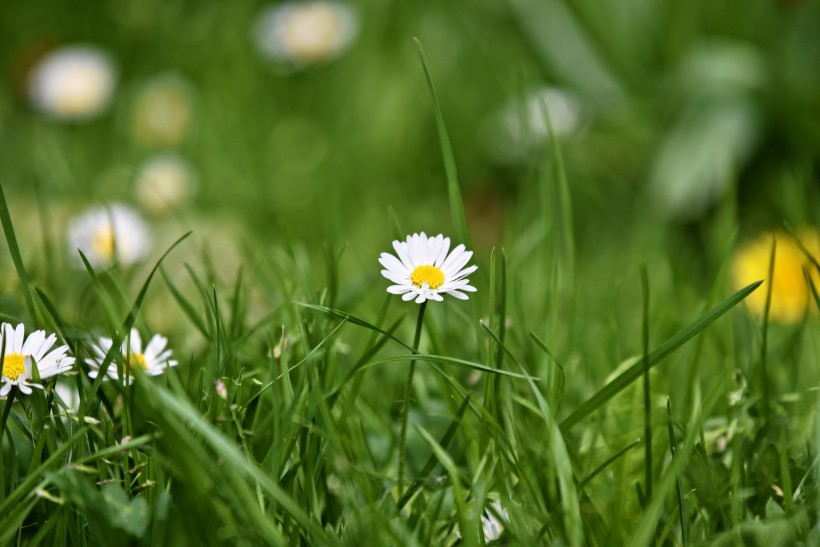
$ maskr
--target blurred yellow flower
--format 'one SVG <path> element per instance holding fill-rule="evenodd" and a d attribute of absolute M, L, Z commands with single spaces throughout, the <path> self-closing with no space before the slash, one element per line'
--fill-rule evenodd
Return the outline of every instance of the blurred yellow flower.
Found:
<path fill-rule="evenodd" d="M 792 235 L 782 231 L 763 233 L 757 238 L 746 243 L 737 250 L 733 258 L 731 275 L 734 286 L 739 289 L 751 283 L 768 277 L 773 238 L 776 238 L 776 245 L 771 302 L 769 314 L 770 320 L 785 323 L 793 323 L 801 320 L 809 309 L 816 309 L 811 291 L 804 274 L 804 267 L 809 270 L 816 287 L 820 288 L 820 275 Z M 798 238 L 808 252 L 816 259 L 820 259 L 820 233 L 813 229 L 807 228 L 798 231 Z M 765 311 L 768 287 L 765 281 L 761 287 L 744 300 L 752 315 L 762 316 Z"/>
<path fill-rule="evenodd" d="M 134 106 L 132 122 L 134 136 L 144 144 L 157 147 L 173 147 L 180 143 L 187 135 L 192 117 L 192 95 L 191 86 L 179 76 L 172 74 L 164 74 L 154 78 L 140 90 Z"/>
<path fill-rule="evenodd" d="M 143 209 L 155 214 L 166 214 L 173 211 L 185 203 L 193 192 L 195 185 L 193 174 L 185 162 L 178 156 L 171 154 L 159 154 L 147 160 L 138 171 L 135 182 L 135 190 L 136 198 Z"/>

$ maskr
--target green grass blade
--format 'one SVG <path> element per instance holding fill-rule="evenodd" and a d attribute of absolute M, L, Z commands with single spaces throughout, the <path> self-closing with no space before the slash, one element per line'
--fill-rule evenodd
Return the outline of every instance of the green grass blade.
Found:
<path fill-rule="evenodd" d="M 467 223 L 463 202 L 458 180 L 455 160 L 437 95 L 424 50 L 419 40 L 414 38 L 414 42 L 417 48 L 433 101 L 435 120 L 440 142 L 442 154 L 448 186 L 448 193 L 452 220 L 457 238 L 469 248 L 473 248 Z"/>
<path fill-rule="evenodd" d="M 641 439 L 637 439 L 617 452 L 612 456 L 606 460 L 578 483 L 577 489 L 580 491 L 598 475 L 630 450 L 641 443 Z"/>
<path fill-rule="evenodd" d="M 650 369 L 649 360 L 649 287 L 648 274 L 645 266 L 641 267 L 641 276 L 643 297 L 643 327 L 642 332 L 643 360 L 644 414 L 645 476 L 646 500 L 652 499 L 652 481 L 653 477 L 652 468 L 653 463 L 652 452 L 651 402 L 651 394 L 649 373 Z"/>
<path fill-rule="evenodd" d="M 390 357 L 369 363 L 361 368 L 362 370 L 379 365 L 395 362 L 419 360 L 420 361 L 430 361 L 445 364 L 449 364 L 461 367 L 504 376 L 519 379 L 528 379 L 539 380 L 526 374 L 521 374 L 497 369 L 471 361 L 441 355 L 425 354 L 410 354 Z"/>
<path fill-rule="evenodd" d="M 145 393 L 155 401 L 158 407 L 174 416 L 201 435 L 202 440 L 224 459 L 225 464 L 229 464 L 257 483 L 275 502 L 295 520 L 324 544 L 333 545 L 339 543 L 328 536 L 318 523 L 310 518 L 303 508 L 298 505 L 276 482 L 249 461 L 239 448 L 227 437 L 212 425 L 192 406 L 158 385 L 153 385 L 145 388 Z"/>
<path fill-rule="evenodd" d="M 649 355 L 649 368 L 654 367 L 665 358 L 702 331 L 720 317 L 739 303 L 760 286 L 763 281 L 757 281 L 740 290 L 666 341 L 662 346 Z M 585 417 L 594 412 L 613 397 L 638 379 L 644 371 L 644 363 L 638 362 L 620 375 L 595 394 L 561 422 L 561 429 L 567 431 L 579 422 Z"/>
<path fill-rule="evenodd" d="M 340 310 L 323 306 L 310 304 L 296 301 L 292 303 L 300 306 L 334 315 L 345 320 L 350 323 L 366 328 L 388 337 L 401 345 L 410 351 L 414 351 L 412 347 L 389 333 L 374 325 L 348 313 Z"/>
<path fill-rule="evenodd" d="M 676 493 L 678 502 L 679 516 L 681 531 L 682 543 L 685 547 L 689 545 L 689 539 L 688 522 L 686 516 L 685 503 L 685 499 L 682 482 L 679 470 L 676 470 Z M 667 398 L 667 416 L 668 432 L 672 462 L 674 463 L 678 450 L 675 439 L 671 403 L 671 399 Z"/>
<path fill-rule="evenodd" d="M 29 280 L 21 256 L 12 223 L 5 196 L 1 184 L 0 187 L 0 222 L 2 225 L 6 241 L 19 279 L 22 287 L 27 308 L 31 321 L 36 322 L 36 309 L 34 303 L 33 295 Z"/>

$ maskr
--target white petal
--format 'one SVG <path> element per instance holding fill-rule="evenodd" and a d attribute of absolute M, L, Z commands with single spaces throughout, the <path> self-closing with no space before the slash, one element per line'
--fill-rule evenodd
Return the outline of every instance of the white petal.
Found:
<path fill-rule="evenodd" d="M 451 281 L 457 281 L 469 275 L 478 269 L 478 265 L 473 265 L 463 269 L 454 275 L 452 277 Z"/>
<path fill-rule="evenodd" d="M 394 256 L 388 253 L 382 253 L 379 259 L 379 261 L 382 265 L 385 268 L 389 271 L 399 274 L 403 273 L 407 271 L 407 269 L 401 261 Z"/>
<path fill-rule="evenodd" d="M 13 353 L 18 353 L 22 354 L 22 350 L 24 339 L 25 332 L 23 323 L 18 324 L 14 332 L 13 339 Z"/>
<path fill-rule="evenodd" d="M 20 382 L 19 381 L 18 386 L 19 390 L 24 394 L 28 395 L 32 393 L 32 389 L 25 384 L 26 383 Z"/>
<path fill-rule="evenodd" d="M 151 356 L 155 356 L 163 352 L 167 345 L 168 339 L 158 334 L 155 334 L 149 342 L 145 349 L 144 354 L 146 357 Z"/>
<path fill-rule="evenodd" d="M 5 382 L 0 390 L 0 397 L 4 397 L 7 396 L 10 391 L 12 387 L 12 384 L 8 381 Z"/>
<path fill-rule="evenodd" d="M 400 260 L 408 271 L 412 271 L 414 267 L 410 258 L 409 251 L 409 247 L 408 243 L 396 241 L 394 241 L 393 246 Z"/>
<path fill-rule="evenodd" d="M 131 353 L 143 353 L 141 336 L 136 328 L 132 328 L 129 335 L 130 339 L 129 342 L 131 349 Z"/>
<path fill-rule="evenodd" d="M 446 257 L 449 249 L 450 243 L 450 238 L 443 238 L 442 244 L 435 258 L 433 265 L 440 268 Z"/>
<path fill-rule="evenodd" d="M 445 263 L 445 265 L 442 269 L 444 270 L 446 276 L 451 277 L 457 272 L 461 270 L 467 263 L 473 255 L 473 251 L 466 251 L 456 258 L 452 260 L 449 265 Z"/>
<path fill-rule="evenodd" d="M 431 300 L 439 301 L 443 301 L 443 298 L 440 293 L 436 292 L 430 292 L 427 294 L 427 298 Z"/>
<path fill-rule="evenodd" d="M 387 292 L 393 294 L 404 294 L 413 290 L 405 285 L 393 285 L 387 288 Z"/>
<path fill-rule="evenodd" d="M 419 293 L 417 299 L 416 297 L 415 303 L 420 304 L 426 301 L 426 295 L 423 293 Z"/>
<path fill-rule="evenodd" d="M 443 243 L 443 236 L 440 234 L 435 237 L 428 240 L 428 262 L 426 263 L 433 265 L 440 251 L 441 247 Z"/>
<path fill-rule="evenodd" d="M 412 291 L 402 295 L 402 300 L 404 301 L 408 301 L 413 299 L 414 298 L 415 298 L 416 293 L 413 291 Z"/>
<path fill-rule="evenodd" d="M 396 284 L 402 284 L 407 285 L 411 283 L 409 274 L 405 274 L 401 275 L 391 272 L 387 270 L 382 270 L 381 273 L 385 278 L 391 281 Z"/>
<path fill-rule="evenodd" d="M 447 294 L 454 296 L 456 298 L 463 300 L 467 300 L 469 297 L 465 294 L 457 290 L 452 290 L 447 292 Z"/>
<path fill-rule="evenodd" d="M 35 355 L 42 345 L 46 338 L 45 331 L 38 330 L 29 334 L 28 338 L 26 339 L 21 352 L 24 355 L 29 355 L 37 357 Z"/>
<path fill-rule="evenodd" d="M 453 249 L 440 267 L 440 268 L 446 272 L 449 270 L 450 265 L 462 255 L 465 251 L 465 247 L 463 244 L 459 244 L 458 246 Z M 457 271 L 456 269 L 452 271 Z"/>

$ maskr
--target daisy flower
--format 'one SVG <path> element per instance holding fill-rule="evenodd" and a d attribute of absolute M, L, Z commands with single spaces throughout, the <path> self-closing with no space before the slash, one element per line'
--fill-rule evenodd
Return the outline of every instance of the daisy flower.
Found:
<path fill-rule="evenodd" d="M 466 277 L 477 269 L 476 265 L 464 267 L 473 255 L 472 251 L 467 251 L 462 243 L 456 247 L 448 254 L 451 240 L 440 235 L 430 238 L 423 232 L 407 237 L 406 242 L 394 241 L 393 246 L 399 258 L 389 253 L 381 253 L 379 261 L 386 269 L 381 272 L 383 276 L 395 284 L 387 288 L 388 293 L 402 295 L 403 300 L 408 301 L 414 299 L 419 304 L 429 300 L 442 301 L 445 293 L 459 299 L 465 300 L 469 297 L 462 291 L 475 292 L 476 288 L 469 285 L 469 281 Z"/>
<path fill-rule="evenodd" d="M 1 323 L 0 328 L 0 345 L 3 349 L 2 370 L 0 396 L 5 397 L 15 385 L 22 393 L 30 395 L 32 386 L 43 390 L 43 385 L 30 382 L 33 376 L 33 363 L 37 368 L 41 380 L 66 372 L 71 369 L 75 359 L 67 356 L 68 346 L 64 345 L 51 349 L 57 338 L 55 334 L 46 335 L 45 331 L 39 330 L 32 332 L 26 339 L 24 324 L 18 324 L 15 329 L 9 323 Z"/>
<path fill-rule="evenodd" d="M 179 157 L 173 154 L 159 154 L 146 161 L 140 169 L 136 177 L 135 188 L 136 199 L 145 210 L 155 214 L 162 214 L 171 212 L 183 204 L 193 192 L 194 182 L 193 174 L 186 163 Z"/>
<path fill-rule="evenodd" d="M 129 337 L 124 340 L 121 346 L 122 359 L 125 366 L 121 376 L 125 384 L 130 384 L 133 380 L 133 368 L 138 367 L 151 377 L 164 373 L 166 368 L 176 366 L 178 361 L 171 359 L 172 351 L 167 348 L 167 339 L 155 333 L 143 351 L 142 339 L 137 329 L 132 328 Z M 96 344 L 91 345 L 95 356 L 89 359 L 90 371 L 88 375 L 92 378 L 96 378 L 108 352 L 111 348 L 113 343 L 110 338 L 101 337 Z M 105 372 L 108 379 L 119 380 L 117 364 L 112 361 Z"/>
<path fill-rule="evenodd" d="M 495 501 L 491 504 L 494 512 L 487 508 L 481 518 L 482 527 L 485 543 L 489 543 L 500 538 L 504 531 L 504 523 L 509 520 L 508 512 L 501 506 L 500 501 Z M 496 514 L 500 515 L 500 519 Z"/>
<path fill-rule="evenodd" d="M 782 231 L 764 233 L 757 238 L 746 243 L 737 250 L 732 258 L 731 271 L 733 285 L 738 289 L 759 280 L 768 278 L 772 247 L 772 239 L 776 236 L 776 246 L 769 315 L 770 320 L 785 323 L 794 323 L 802 320 L 808 310 L 815 308 L 811 291 L 804 274 L 804 268 L 807 268 L 816 287 L 820 289 L 820 275 L 792 235 Z M 744 301 L 746 307 L 753 315 L 762 316 L 765 312 L 769 280 L 767 279 L 759 289 L 748 296 Z M 815 259 L 820 259 L 820 233 L 813 229 L 805 228 L 797 233 L 801 242 Z"/>
<path fill-rule="evenodd" d="M 42 59 L 29 76 L 28 87 L 30 101 L 36 109 L 57 120 L 78 120 L 91 118 L 100 112 L 108 104 L 115 88 L 116 78 L 114 67 L 108 55 L 93 46 L 74 45 L 61 48 L 52 52 Z"/>
<path fill-rule="evenodd" d="M 150 237 L 147 225 L 137 211 L 123 204 L 116 203 L 106 206 L 91 208 L 73 220 L 68 229 L 68 244 L 70 254 L 74 256 L 78 265 L 82 267 L 82 261 L 77 250 L 81 250 L 93 267 L 106 266 L 114 262 L 127 266 L 139 261 L 147 254 L 150 248 Z"/>
<path fill-rule="evenodd" d="M 358 21 L 354 11 L 347 5 L 340 2 L 320 0 L 322 1 L 292 2 L 267 7 L 259 16 L 254 31 L 254 37 L 257 47 L 263 55 L 274 61 L 288 63 L 298 66 L 303 66 L 331 59 L 338 56 L 348 48 L 358 32 Z"/>

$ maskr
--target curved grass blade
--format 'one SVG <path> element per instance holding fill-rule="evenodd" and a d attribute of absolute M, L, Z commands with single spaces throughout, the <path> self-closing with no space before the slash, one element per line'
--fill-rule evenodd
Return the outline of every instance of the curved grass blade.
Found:
<path fill-rule="evenodd" d="M 664 359 L 744 299 L 761 285 L 764 281 L 757 281 L 740 290 L 723 302 L 699 318 L 668 340 L 659 348 L 649 355 L 649 368 L 654 367 Z M 561 422 L 560 426 L 563 431 L 567 431 L 579 422 L 585 417 L 594 412 L 609 400 L 639 378 L 644 371 L 645 365 L 642 361 L 639 361 L 595 394 Z"/>
<path fill-rule="evenodd" d="M 684 493 L 680 473 L 678 470 L 676 478 L 677 488 L 676 494 L 677 494 L 679 510 L 679 517 L 681 529 L 682 544 L 686 547 L 689 545 L 688 523 L 686 517 L 686 513 L 684 503 Z M 667 398 L 667 416 L 668 432 L 672 462 L 674 463 L 678 449 L 675 440 L 671 403 L 671 399 Z"/>
<path fill-rule="evenodd" d="M 337 309 L 295 301 L 294 304 L 311 309 L 324 312 L 344 319 L 350 323 L 367 328 L 388 337 L 401 345 L 410 351 L 414 351 L 412 347 L 386 331 L 383 330 L 376 326 L 346 312 Z"/>
<path fill-rule="evenodd" d="M 261 487 L 279 507 L 325 545 L 339 544 L 322 529 L 319 523 L 315 521 L 273 480 L 258 467 L 250 462 L 235 444 L 206 420 L 198 411 L 187 402 L 173 395 L 169 390 L 153 384 L 150 388 L 145 388 L 145 392 L 161 407 L 200 435 L 203 441 L 223 459 L 226 465 L 232 466 Z"/>
<path fill-rule="evenodd" d="M 420 361 L 430 361 L 445 364 L 450 364 L 462 367 L 519 379 L 526 379 L 539 380 L 528 375 L 510 372 L 502 370 L 498 370 L 488 366 L 465 360 L 440 355 L 426 354 L 413 354 L 409 355 L 403 355 L 386 358 L 381 360 L 369 363 L 360 369 L 363 370 L 371 367 L 394 362 L 419 360 Z"/>
<path fill-rule="evenodd" d="M 577 489 L 580 491 L 598 475 L 630 450 L 641 443 L 641 439 L 637 439 L 620 450 L 601 464 L 578 483 Z"/>
<path fill-rule="evenodd" d="M 397 505 L 399 510 L 403 508 L 421 487 L 438 464 L 438 460 L 433 453 L 430 457 L 416 479 L 410 484 L 408 488 L 399 500 Z M 446 449 L 449 445 L 457 430 L 470 403 L 469 393 L 459 408 L 454 419 L 453 419 L 439 444 Z"/>
<path fill-rule="evenodd" d="M 13 262 L 22 286 L 28 312 L 32 321 L 36 321 L 36 311 L 31 287 L 29 281 L 20 253 L 7 204 L 1 184 L 0 187 L 0 220 Z"/>
<path fill-rule="evenodd" d="M 457 176 L 456 164 L 440 105 L 437 96 L 425 53 L 421 44 L 417 38 L 413 38 L 423 67 L 433 101 L 435 119 L 441 147 L 442 154 L 448 186 L 448 194 L 452 220 L 456 234 L 460 241 L 465 244 L 468 248 L 472 248 L 462 197 Z"/>

